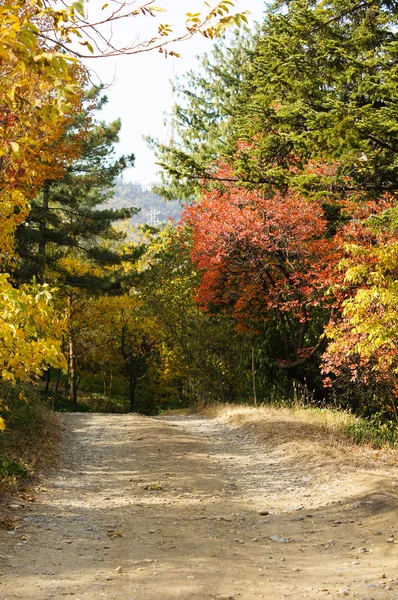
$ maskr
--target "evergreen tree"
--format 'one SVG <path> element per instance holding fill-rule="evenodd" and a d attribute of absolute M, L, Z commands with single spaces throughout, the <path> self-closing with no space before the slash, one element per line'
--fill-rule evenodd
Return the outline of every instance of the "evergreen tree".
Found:
<path fill-rule="evenodd" d="M 155 190 L 169 200 L 178 199 L 185 201 L 195 196 L 206 182 L 215 179 L 214 164 L 221 156 L 230 154 L 229 140 L 233 129 L 238 97 L 240 92 L 244 66 L 248 58 L 248 53 L 253 43 L 253 34 L 246 28 L 242 28 L 231 36 L 227 36 L 214 46 L 211 53 L 202 55 L 198 68 L 187 73 L 173 83 L 178 100 L 173 109 L 173 122 L 174 138 L 167 144 L 162 144 L 156 140 L 148 138 L 150 145 L 155 151 L 162 170 L 162 186 Z"/>
<path fill-rule="evenodd" d="M 30 215 L 17 231 L 17 247 L 20 258 L 19 270 L 16 275 L 20 281 L 28 281 L 35 275 L 40 281 L 61 280 L 70 285 L 85 285 L 78 274 L 73 277 L 62 268 L 62 258 L 71 253 L 81 255 L 86 259 L 98 264 L 111 264 L 120 260 L 119 255 L 100 244 L 100 240 L 121 238 L 122 234 L 116 232 L 112 225 L 116 221 L 129 218 L 138 210 L 133 208 L 106 209 L 101 206 L 112 196 L 115 182 L 126 167 L 134 166 L 134 155 L 114 159 L 114 145 L 117 141 L 121 125 L 120 120 L 107 124 L 93 120 L 93 112 L 101 108 L 107 98 L 100 97 L 100 90 L 92 90 L 87 97 L 87 107 L 70 125 L 64 134 L 70 145 L 76 144 L 80 146 L 80 154 L 66 165 L 62 179 L 46 179 L 42 190 L 36 197 L 32 203 Z"/>
<path fill-rule="evenodd" d="M 295 0 L 288 3 L 274 2 L 269 9 L 246 75 L 235 131 L 237 150 L 235 168 L 239 178 L 257 185 L 285 187 L 291 185 L 307 193 L 340 194 L 351 192 L 377 197 L 387 192 L 397 193 L 397 176 L 398 120 L 397 3 L 393 1 L 358 2 L 354 0 L 336 0 L 326 3 L 315 0 Z M 310 173 L 304 169 L 309 161 L 332 163 L 336 168 L 328 173 Z"/>
<path fill-rule="evenodd" d="M 278 1 L 270 6 L 259 34 L 238 33 L 230 45 L 225 40 L 216 46 L 212 55 L 203 57 L 200 68 L 176 84 L 179 100 L 174 109 L 176 138 L 168 147 L 152 141 L 165 174 L 161 193 L 167 197 L 189 198 L 207 181 L 217 179 L 214 163 L 233 159 L 235 180 L 257 187 L 286 189 L 289 185 L 308 195 L 319 194 L 333 197 L 351 193 L 374 197 L 397 192 L 398 103 L 397 20 L 397 3 L 390 0 L 378 0 L 372 3 L 349 0 L 334 0 L 326 4 L 317 0 L 297 0 L 287 3 Z M 313 174 L 306 167 L 310 161 L 333 165 L 332 169 Z"/>

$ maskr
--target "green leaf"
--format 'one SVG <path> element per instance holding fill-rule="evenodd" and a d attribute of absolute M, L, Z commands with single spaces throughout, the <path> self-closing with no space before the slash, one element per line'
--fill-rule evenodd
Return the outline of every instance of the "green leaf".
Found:
<path fill-rule="evenodd" d="M 75 9 L 77 13 L 78 13 L 83 17 L 85 16 L 84 5 L 84 0 L 77 0 L 71 4 L 71 7 Z"/>

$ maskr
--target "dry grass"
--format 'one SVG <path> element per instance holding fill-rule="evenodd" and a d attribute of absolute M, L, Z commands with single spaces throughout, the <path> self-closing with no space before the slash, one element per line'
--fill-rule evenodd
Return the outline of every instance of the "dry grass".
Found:
<path fill-rule="evenodd" d="M 217 419 L 248 431 L 255 436 L 258 441 L 266 445 L 270 449 L 283 447 L 286 453 L 299 462 L 311 464 L 313 468 L 321 467 L 337 459 L 352 464 L 360 464 L 363 459 L 371 462 L 375 459 L 396 464 L 398 460 L 398 451 L 385 445 L 381 448 L 376 448 L 369 443 L 355 444 L 350 432 L 353 427 L 361 427 L 362 420 L 346 412 L 337 410 L 295 406 L 287 407 L 240 405 L 227 405 L 217 404 L 200 411 L 207 417 Z"/>
<path fill-rule="evenodd" d="M 279 423 L 299 424 L 310 427 L 322 434 L 326 432 L 340 440 L 344 437 L 344 432 L 346 428 L 355 423 L 356 417 L 344 411 L 336 411 L 328 409 L 306 408 L 298 406 L 286 407 L 239 405 L 227 405 L 217 404 L 207 408 L 203 411 L 205 415 L 211 418 L 218 418 L 229 422 L 238 424 L 243 423 L 274 423 L 275 425 Z"/>
<path fill-rule="evenodd" d="M 162 417 L 163 416 L 190 416 L 196 414 L 196 411 L 192 408 L 181 408 L 177 409 L 169 409 L 161 412 Z"/>

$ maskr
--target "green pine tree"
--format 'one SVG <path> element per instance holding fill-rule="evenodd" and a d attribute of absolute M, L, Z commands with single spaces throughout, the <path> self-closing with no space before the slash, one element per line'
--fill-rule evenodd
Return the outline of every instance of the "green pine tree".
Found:
<path fill-rule="evenodd" d="M 89 261 L 100 264 L 118 263 L 120 256 L 99 242 L 106 240 L 119 240 L 123 235 L 115 231 L 113 224 L 118 221 L 129 218 L 138 211 L 134 208 L 121 208 L 115 209 L 103 208 L 104 203 L 112 197 L 115 183 L 124 170 L 134 165 L 134 155 L 114 158 L 114 145 L 118 140 L 118 136 L 121 126 L 120 120 L 116 120 L 109 124 L 94 120 L 93 109 L 100 109 L 107 99 L 100 96 L 100 90 L 92 90 L 88 95 L 88 107 L 69 128 L 65 135 L 75 139 L 83 127 L 85 132 L 81 155 L 69 164 L 61 180 L 46 180 L 41 192 L 33 201 L 29 218 L 17 230 L 17 248 L 20 259 L 16 277 L 19 281 L 28 281 L 34 276 L 41 281 L 51 281 L 56 273 L 66 285 L 90 286 L 100 283 L 96 281 L 83 281 L 76 275 L 72 279 L 70 275 L 63 276 L 59 260 L 69 253 L 79 254 Z"/>
<path fill-rule="evenodd" d="M 213 46 L 211 53 L 205 54 L 200 58 L 198 68 L 189 72 L 173 83 L 178 100 L 174 106 L 172 115 L 174 136 L 166 145 L 148 137 L 149 144 L 155 151 L 159 164 L 162 168 L 162 184 L 156 191 L 169 200 L 176 199 L 186 201 L 196 196 L 206 182 L 214 180 L 214 165 L 221 157 L 230 155 L 229 139 L 233 131 L 237 102 L 241 87 L 244 66 L 248 59 L 250 49 L 253 44 L 253 34 L 246 28 L 241 28 L 232 36 L 227 36 Z"/>
<path fill-rule="evenodd" d="M 336 195 L 351 192 L 377 197 L 387 192 L 396 193 L 398 182 L 397 150 L 398 146 L 398 45 L 397 28 L 398 4 L 390 1 L 359 2 L 355 0 L 333 0 L 327 3 L 315 0 L 295 0 L 288 3 L 274 2 L 268 11 L 249 66 L 246 70 L 234 140 L 247 143 L 247 148 L 237 153 L 235 167 L 239 177 L 255 185 L 286 187 L 291 185 L 310 195 L 317 193 Z M 310 160 L 338 165 L 336 173 L 308 175 L 305 168 Z"/>

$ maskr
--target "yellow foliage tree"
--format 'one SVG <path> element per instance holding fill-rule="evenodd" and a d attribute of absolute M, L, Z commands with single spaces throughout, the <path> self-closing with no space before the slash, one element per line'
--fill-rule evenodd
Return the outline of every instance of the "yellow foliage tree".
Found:
<path fill-rule="evenodd" d="M 0 275 L 0 336 L 5 350 L 0 354 L 0 370 L 2 378 L 11 382 L 22 381 L 30 381 L 39 376 L 47 366 L 56 366 L 65 364 L 62 352 L 62 341 L 65 325 L 63 314 L 56 310 L 52 302 L 52 292 L 48 286 L 29 286 L 27 290 L 23 287 L 17 290 L 12 286 L 6 275 Z"/>
<path fill-rule="evenodd" d="M 135 393 L 138 379 L 145 373 L 148 359 L 160 340 L 159 325 L 154 318 L 145 313 L 143 302 L 138 295 L 132 293 L 119 296 L 100 295 L 96 297 L 80 290 L 68 289 L 67 311 L 68 325 L 68 352 L 70 383 L 70 398 L 73 406 L 77 404 L 77 387 L 78 373 L 81 368 L 100 373 L 105 377 L 112 377 L 113 372 L 123 376 L 128 383 L 130 407 L 133 411 L 135 404 Z"/>
<path fill-rule="evenodd" d="M 16 383 L 18 381 L 27 382 L 37 379 L 48 366 L 64 367 L 65 360 L 62 350 L 62 341 L 65 328 L 65 318 L 54 306 L 52 302 L 52 291 L 46 286 L 28 286 L 16 289 L 12 286 L 7 275 L 3 274 L 0 278 L 0 338 L 2 342 L 2 351 L 0 355 L 0 380 Z M 0 417 L 0 429 L 4 428 L 4 421 Z"/>
<path fill-rule="evenodd" d="M 97 55 L 130 54 L 156 49 L 163 51 L 165 46 L 172 41 L 183 40 L 197 33 L 212 37 L 229 25 L 245 19 L 244 15 L 230 15 L 229 11 L 234 5 L 233 0 L 222 0 L 202 13 L 186 13 L 186 33 L 173 37 L 171 25 L 159 24 L 156 34 L 150 39 L 125 48 L 115 48 L 101 32 L 101 26 L 108 26 L 122 18 L 133 18 L 143 15 L 155 16 L 162 11 L 154 6 L 152 1 L 143 2 L 132 9 L 130 2 L 109 2 L 102 7 L 103 17 L 93 21 L 87 16 L 83 0 L 75 0 L 70 6 L 50 0 L 2 0 L 0 5 L 0 266 L 3 272 L 9 269 L 14 260 L 14 233 L 17 226 L 24 221 L 29 211 L 29 202 L 46 180 L 60 178 L 72 152 L 77 158 L 80 145 L 69 146 L 64 135 L 72 114 L 80 110 L 84 77 L 77 64 L 86 49 L 90 57 L 96 55 L 90 40 L 94 37 L 105 42 L 105 47 L 99 48 Z M 3 340 L 0 374 L 1 378 L 12 382 L 38 377 L 48 365 L 61 367 L 65 362 L 60 349 L 64 322 L 50 302 L 50 293 L 48 288 L 35 286 L 15 289 L 4 272 L 0 277 L 0 333 Z M 80 40 L 82 52 L 77 52 L 73 49 Z"/>
<path fill-rule="evenodd" d="M 392 412 L 398 417 L 395 401 L 398 394 L 398 218 L 395 206 L 379 214 L 374 214 L 364 222 L 353 224 L 352 231 L 357 233 L 358 238 L 345 245 L 346 257 L 340 264 L 343 280 L 342 288 L 343 292 L 341 316 L 330 322 L 326 330 L 330 342 L 324 356 L 323 371 L 326 375 L 333 375 L 334 380 L 349 381 L 357 386 L 362 386 L 364 391 L 385 410 Z"/>
<path fill-rule="evenodd" d="M 68 68 L 69 58 L 51 48 L 46 52 L 33 19 L 38 13 L 28 3 L 11 1 L 0 4 L 0 266 L 4 272 L 12 267 L 16 259 L 14 249 L 14 235 L 16 227 L 25 220 L 30 208 L 29 203 L 47 178 L 56 179 L 61 177 L 72 153 L 79 153 L 79 143 L 72 148 L 64 134 L 74 112 L 80 111 L 84 76 L 77 67 Z M 35 380 L 49 366 L 62 367 L 65 363 L 62 351 L 62 337 L 65 325 L 63 316 L 54 306 L 51 299 L 53 292 L 46 286 L 31 285 L 15 289 L 7 273 L 0 274 L 0 336 L 2 343 L 0 362 L 0 380 L 11 382 Z M 51 122 L 57 114 L 57 122 Z"/>

